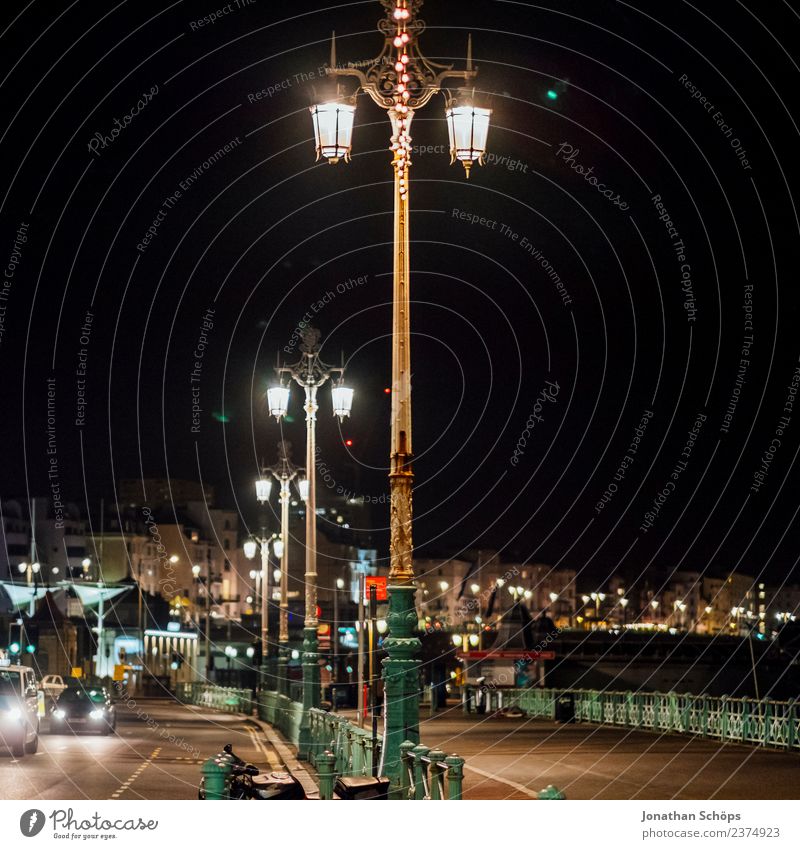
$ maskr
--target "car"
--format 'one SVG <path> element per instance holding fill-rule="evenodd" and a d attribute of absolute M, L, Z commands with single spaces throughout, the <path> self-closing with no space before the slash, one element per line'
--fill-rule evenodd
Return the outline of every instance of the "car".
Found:
<path fill-rule="evenodd" d="M 39 691 L 34 671 L 28 667 L 12 664 L 6 659 L 0 659 L 0 747 L 8 747 L 16 758 L 20 758 L 26 754 L 35 754 L 38 748 L 40 715 Z"/>
<path fill-rule="evenodd" d="M 103 686 L 80 685 L 78 686 L 68 686 L 59 696 L 50 714 L 50 733 L 63 733 L 67 730 L 97 731 L 101 734 L 107 735 L 116 729 L 116 716 L 115 709 L 108 690 Z"/>
<path fill-rule="evenodd" d="M 67 687 L 61 675 L 50 674 L 44 676 L 42 680 L 42 688 L 46 696 L 52 699 L 56 699 Z"/>

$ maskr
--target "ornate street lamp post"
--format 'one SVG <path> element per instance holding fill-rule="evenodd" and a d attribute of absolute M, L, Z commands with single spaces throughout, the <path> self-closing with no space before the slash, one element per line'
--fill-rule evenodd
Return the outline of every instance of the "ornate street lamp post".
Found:
<path fill-rule="evenodd" d="M 303 653 L 303 716 L 301 724 L 298 751 L 301 757 L 313 756 L 310 729 L 310 708 L 318 708 L 320 703 L 320 675 L 318 659 L 317 576 L 316 547 L 316 436 L 317 390 L 336 374 L 338 378 L 331 391 L 333 414 L 342 419 L 350 415 L 353 391 L 342 384 L 344 367 L 332 367 L 322 361 L 319 354 L 320 330 L 307 326 L 303 332 L 300 348 L 302 355 L 298 362 L 290 366 L 278 366 L 276 370 L 280 383 L 268 390 L 268 401 L 271 414 L 279 421 L 288 411 L 289 385 L 283 383 L 284 377 L 299 384 L 305 392 L 306 432 L 306 486 L 302 496 L 306 502 L 305 603 Z"/>
<path fill-rule="evenodd" d="M 312 106 L 317 157 L 335 163 L 350 156 L 356 96 L 363 91 L 388 114 L 392 129 L 390 144 L 394 182 L 394 228 L 391 439 L 389 476 L 390 500 L 389 636 L 383 643 L 388 655 L 384 662 L 385 710 L 384 771 L 396 785 L 400 771 L 400 744 L 406 739 L 419 741 L 419 688 L 417 654 L 421 645 L 416 635 L 415 588 L 412 555 L 412 451 L 411 424 L 409 200 L 411 153 L 410 125 L 416 111 L 426 105 L 448 80 L 457 79 L 466 87 L 475 77 L 469 44 L 465 70 L 458 70 L 426 60 L 417 43 L 425 25 L 418 15 L 423 0 L 380 0 L 386 15 L 377 25 L 385 40 L 383 49 L 368 69 L 336 68 L 334 41 L 328 75 L 339 77 L 354 77 L 359 85 L 354 95 L 344 98 L 339 91 L 330 101 Z M 474 162 L 482 163 L 491 111 L 475 105 L 473 96 L 465 87 L 454 96 L 447 94 L 446 116 L 450 138 L 451 162 L 461 160 L 467 174 Z"/>
<path fill-rule="evenodd" d="M 288 695 L 288 674 L 287 670 L 289 657 L 288 608 L 288 558 L 290 482 L 298 477 L 298 489 L 302 498 L 305 491 L 303 471 L 291 462 L 291 443 L 283 440 L 278 443 L 278 462 L 273 466 L 263 468 L 260 476 L 255 484 L 257 500 L 263 504 L 268 502 L 272 487 L 272 477 L 280 483 L 281 525 L 281 538 L 273 542 L 273 551 L 280 560 L 279 644 L 278 657 L 278 691 L 284 695 Z M 262 667 L 268 661 L 268 599 L 265 592 L 268 581 L 265 576 L 262 580 L 262 623 L 261 627 Z M 269 569 L 265 542 L 262 538 L 262 570 Z M 269 398 L 270 406 L 273 399 Z"/>

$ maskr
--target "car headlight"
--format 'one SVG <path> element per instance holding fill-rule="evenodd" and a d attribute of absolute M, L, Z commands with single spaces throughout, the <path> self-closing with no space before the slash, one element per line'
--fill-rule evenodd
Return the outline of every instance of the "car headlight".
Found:
<path fill-rule="evenodd" d="M 3 712 L 4 718 L 9 719 L 13 721 L 19 721 L 22 717 L 22 711 L 18 708 L 12 708 Z"/>
<path fill-rule="evenodd" d="M 104 711 L 98 709 L 91 711 L 90 716 L 94 720 L 102 719 L 104 715 Z"/>
<path fill-rule="evenodd" d="M 65 719 L 66 715 L 65 711 L 61 709 L 58 709 L 53 712 L 53 717 L 57 719 L 61 720 Z"/>

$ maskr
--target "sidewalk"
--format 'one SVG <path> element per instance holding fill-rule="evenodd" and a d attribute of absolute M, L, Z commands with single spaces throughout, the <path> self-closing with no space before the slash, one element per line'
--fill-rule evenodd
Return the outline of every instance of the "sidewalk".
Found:
<path fill-rule="evenodd" d="M 546 786 L 553 783 L 571 799 L 774 799 L 800 798 L 800 754 L 727 743 L 685 736 L 628 731 L 620 728 L 582 724 L 561 725 L 551 721 L 525 718 L 502 718 L 462 713 L 459 705 L 432 717 L 421 716 L 420 737 L 426 746 L 465 757 L 464 799 L 529 799 Z"/>

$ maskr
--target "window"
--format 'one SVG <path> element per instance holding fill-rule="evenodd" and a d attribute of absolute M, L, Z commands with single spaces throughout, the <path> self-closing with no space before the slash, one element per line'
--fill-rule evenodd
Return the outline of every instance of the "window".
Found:
<path fill-rule="evenodd" d="M 230 527 L 230 522 L 227 518 L 224 522 L 224 530 L 228 531 L 228 530 L 232 529 Z"/>
<path fill-rule="evenodd" d="M 226 551 L 230 549 L 230 545 L 229 541 L 226 537 L 223 541 L 223 547 Z"/>

